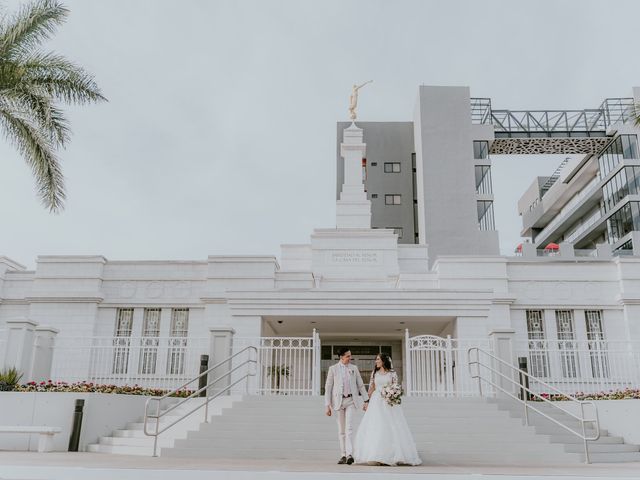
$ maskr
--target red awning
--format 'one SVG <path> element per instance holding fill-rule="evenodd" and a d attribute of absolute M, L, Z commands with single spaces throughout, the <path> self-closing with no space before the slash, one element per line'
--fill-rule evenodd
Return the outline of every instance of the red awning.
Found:
<path fill-rule="evenodd" d="M 552 242 L 546 245 L 545 250 L 557 250 L 559 249 L 559 245 L 555 243 Z"/>
<path fill-rule="evenodd" d="M 522 251 L 522 243 L 518 244 L 515 250 L 516 253 L 517 251 L 517 253 Z"/>

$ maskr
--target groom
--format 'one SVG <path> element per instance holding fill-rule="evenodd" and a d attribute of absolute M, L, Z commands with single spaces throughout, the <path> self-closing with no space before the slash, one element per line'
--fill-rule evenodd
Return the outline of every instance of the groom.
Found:
<path fill-rule="evenodd" d="M 363 408 L 366 412 L 368 400 L 368 394 L 358 369 L 355 365 L 350 364 L 352 354 L 348 348 L 343 347 L 338 350 L 339 362 L 329 368 L 325 385 L 325 399 L 326 415 L 330 416 L 335 412 L 338 425 L 341 454 L 338 464 L 347 464 L 351 465 L 354 461 L 353 457 L 352 436 L 352 420 L 356 409 Z"/>

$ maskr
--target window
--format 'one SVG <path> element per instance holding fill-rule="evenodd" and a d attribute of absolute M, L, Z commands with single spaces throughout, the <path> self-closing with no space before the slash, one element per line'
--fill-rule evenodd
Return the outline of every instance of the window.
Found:
<path fill-rule="evenodd" d="M 575 333 L 573 317 L 573 312 L 570 310 L 555 310 L 558 344 L 563 375 L 566 378 L 576 378 L 579 374 L 579 369 L 577 353 L 577 346 L 575 340 Z"/>
<path fill-rule="evenodd" d="M 624 205 L 607 219 L 607 227 L 609 243 L 615 243 L 630 232 L 640 230 L 640 202 L 629 202 Z"/>
<path fill-rule="evenodd" d="M 487 141 L 474 141 L 473 143 L 474 159 L 484 159 L 488 158 L 488 153 L 489 147 Z"/>
<path fill-rule="evenodd" d="M 160 326 L 161 308 L 145 308 L 144 313 L 140 356 L 138 370 L 139 374 L 155 374 L 158 353 Z"/>
<path fill-rule="evenodd" d="M 622 159 L 639 159 L 637 140 L 637 135 L 620 135 L 613 141 L 599 154 L 598 158 L 600 178 L 603 178 L 619 164 Z"/>
<path fill-rule="evenodd" d="M 385 205 L 400 205 L 401 203 L 401 195 L 397 194 L 386 194 L 385 197 Z"/>
<path fill-rule="evenodd" d="M 478 224 L 480 230 L 495 230 L 495 226 L 493 210 L 493 201 L 478 201 L 477 204 Z"/>
<path fill-rule="evenodd" d="M 371 166 L 377 166 L 377 162 L 371 162 Z"/>
<path fill-rule="evenodd" d="M 605 340 L 602 322 L 602 310 L 585 310 L 585 316 L 590 362 L 593 378 L 608 378 L 610 373 L 607 354 L 607 346 Z"/>
<path fill-rule="evenodd" d="M 112 374 L 126 374 L 128 370 L 129 357 L 131 337 L 133 322 L 133 308 L 117 308 L 115 331 L 113 342 L 114 351 L 113 349 Z"/>
<path fill-rule="evenodd" d="M 547 345 L 545 340 L 544 319 L 543 310 L 526 310 L 526 316 L 528 336 L 529 356 L 529 373 L 534 376 L 539 377 L 549 377 L 549 362 Z"/>
<path fill-rule="evenodd" d="M 378 198 L 378 194 L 371 194 L 371 198 L 374 199 Z"/>
<path fill-rule="evenodd" d="M 385 162 L 384 165 L 384 172 L 387 173 L 400 173 L 401 171 L 401 163 L 397 162 Z"/>
<path fill-rule="evenodd" d="M 189 308 L 173 308 L 172 311 L 170 331 L 170 337 L 176 337 L 169 340 L 169 347 L 167 369 L 167 374 L 183 374 L 185 366 L 185 354 L 187 343 L 188 326 L 189 312 Z"/>
<path fill-rule="evenodd" d="M 133 308 L 118 308 L 117 311 L 115 334 L 116 337 L 130 337 L 132 332 L 133 316 L 134 311 Z"/>
<path fill-rule="evenodd" d="M 492 186 L 491 177 L 490 166 L 486 165 L 477 165 L 475 167 L 476 193 L 481 194 L 492 194 Z"/>
<path fill-rule="evenodd" d="M 624 197 L 630 194 L 636 195 L 640 194 L 640 166 L 627 166 L 622 169 L 611 178 L 602 188 L 605 212 L 612 210 Z"/>

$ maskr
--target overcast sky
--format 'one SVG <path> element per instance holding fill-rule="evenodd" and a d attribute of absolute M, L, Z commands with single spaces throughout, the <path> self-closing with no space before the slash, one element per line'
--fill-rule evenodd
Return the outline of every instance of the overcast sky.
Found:
<path fill-rule="evenodd" d="M 346 118 L 351 83 L 375 79 L 360 95 L 359 116 L 363 121 L 411 120 L 418 84 L 469 85 L 473 96 L 491 97 L 495 108 L 526 109 L 596 108 L 605 97 L 630 96 L 632 86 L 640 83 L 635 23 L 640 14 L 640 1 L 411 1 L 361 0 L 215 1 L 66 0 L 72 15 L 48 46 L 92 71 L 110 103 L 68 109 L 74 133 L 70 146 L 61 154 L 68 187 L 68 205 L 61 215 L 51 215 L 38 202 L 30 170 L 11 147 L 0 140 L 0 253 L 33 268 L 37 254 L 101 254 L 110 259 L 204 259 L 211 254 L 279 254 L 280 243 L 306 243 L 313 227 L 335 227 L 335 123 Z M 502 252 L 512 252 L 519 239 L 520 223 L 515 202 L 536 175 L 550 174 L 563 157 L 494 157 L 493 177 Z M 2 0 L 9 12 L 22 2 Z"/>

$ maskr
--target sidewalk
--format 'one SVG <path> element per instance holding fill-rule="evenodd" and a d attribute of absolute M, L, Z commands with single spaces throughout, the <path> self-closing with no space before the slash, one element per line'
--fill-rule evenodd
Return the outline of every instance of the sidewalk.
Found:
<path fill-rule="evenodd" d="M 219 480 L 293 480 L 297 479 L 310 480 L 333 479 L 337 476 L 361 480 L 376 478 L 388 480 L 404 479 L 415 474 L 421 478 L 444 478 L 448 480 L 469 479 L 481 476 L 482 480 L 543 479 L 593 478 L 600 480 L 619 478 L 640 478 L 640 463 L 579 465 L 560 467 L 522 466 L 466 466 L 428 465 L 417 467 L 381 467 L 344 465 L 275 460 L 271 461 L 247 459 L 241 462 L 237 460 L 161 458 L 85 453 L 69 453 L 57 452 L 42 454 L 31 452 L 0 452 L 0 480 L 23 480 L 169 480 Z"/>

